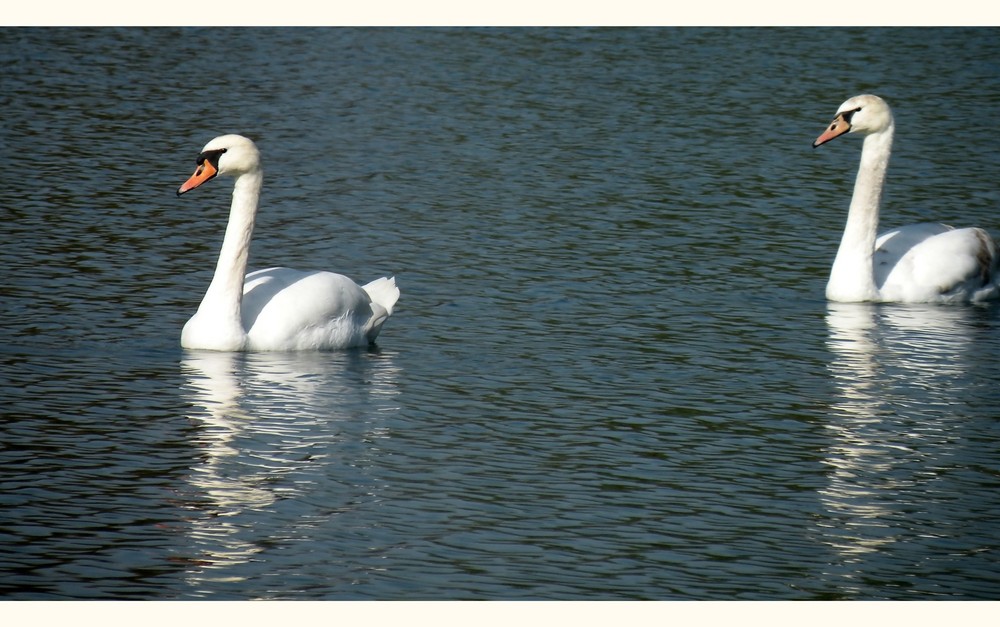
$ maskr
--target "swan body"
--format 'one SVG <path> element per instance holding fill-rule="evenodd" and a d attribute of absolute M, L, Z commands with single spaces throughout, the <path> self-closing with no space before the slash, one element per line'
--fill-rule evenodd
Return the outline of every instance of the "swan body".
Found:
<path fill-rule="evenodd" d="M 181 344 L 184 348 L 229 351 L 275 351 L 340 349 L 373 343 L 400 296 L 394 278 L 381 278 L 362 286 L 345 276 L 325 271 L 302 271 L 279 267 L 245 273 L 262 182 L 259 151 L 250 139 L 237 135 L 224 135 L 211 140 L 199 155 L 195 172 L 177 191 L 178 196 L 197 187 L 220 174 L 235 177 L 233 197 L 229 220 L 214 276 L 197 311 L 186 323 L 181 334 Z"/>
<path fill-rule="evenodd" d="M 846 225 L 826 289 L 828 300 L 844 302 L 974 302 L 1000 297 L 1000 256 L 997 245 L 988 233 L 980 228 L 954 228 L 941 224 L 924 223 L 897 228 L 877 235 L 881 195 L 892 146 L 894 131 L 894 120 L 889 106 L 877 95 L 860 95 L 849 99 L 840 106 L 832 123 L 812 144 L 815 148 L 843 134 L 856 132 L 865 135 L 860 163 Z"/>

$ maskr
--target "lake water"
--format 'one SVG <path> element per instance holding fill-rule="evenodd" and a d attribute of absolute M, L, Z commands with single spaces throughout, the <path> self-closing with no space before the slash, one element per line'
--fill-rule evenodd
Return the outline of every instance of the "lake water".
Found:
<path fill-rule="evenodd" d="M 95 29 L 4 29 L 0 33 L 2 296 L 0 300 L 0 599 L 32 599 L 538 599 L 591 600 L 1000 599 L 1000 306 L 828 305 L 823 291 L 846 214 L 860 151 L 855 137 L 810 148 L 843 99 L 876 92 L 893 104 L 898 131 L 883 212 L 884 226 L 928 220 L 983 226 L 999 237 L 1000 32 L 995 29 Z M 179 199 L 174 195 L 206 141 L 228 131 L 255 138 L 265 161 L 264 196 L 249 264 L 331 269 L 362 281 L 395 274 L 403 295 L 372 349 L 310 354 L 220 354 L 181 350 L 178 334 L 208 285 L 225 225 L 232 182 L 221 179 Z"/>

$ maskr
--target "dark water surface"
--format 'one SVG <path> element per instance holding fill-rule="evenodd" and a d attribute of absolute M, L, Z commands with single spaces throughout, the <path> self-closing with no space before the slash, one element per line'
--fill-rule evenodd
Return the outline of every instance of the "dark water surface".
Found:
<path fill-rule="evenodd" d="M 924 220 L 983 226 L 1000 237 L 997 126 L 1000 115 L 1000 32 L 994 29 L 547 29 L 535 30 L 333 29 L 0 29 L 2 297 L 0 301 L 0 599 L 998 599 L 1000 588 L 1000 307 L 828 305 L 823 294 L 858 165 L 860 142 L 848 137 L 814 152 L 810 146 L 843 100 L 860 92 L 878 92 L 896 109 L 897 137 L 882 219 L 886 226 Z M 265 187 L 250 264 L 331 269 L 364 281 L 395 274 L 403 295 L 372 350 L 311 354 L 223 354 L 183 351 L 178 336 L 209 282 L 224 228 L 232 183 L 225 179 L 176 199 L 202 145 L 224 131 L 255 138 L 265 159 Z"/>

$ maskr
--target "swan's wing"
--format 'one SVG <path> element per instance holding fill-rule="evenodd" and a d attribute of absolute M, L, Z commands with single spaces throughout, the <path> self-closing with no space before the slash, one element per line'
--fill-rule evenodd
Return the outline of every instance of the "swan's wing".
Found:
<path fill-rule="evenodd" d="M 886 240 L 884 259 L 898 258 L 891 266 L 885 266 L 888 271 L 880 288 L 885 296 L 905 295 L 908 300 L 937 300 L 954 295 L 967 300 L 996 280 L 998 260 L 997 246 L 984 230 L 977 228 L 952 229 L 946 227 L 936 234 L 929 228 L 907 231 Z M 876 279 L 883 256 L 880 246 L 876 256 Z"/>
<path fill-rule="evenodd" d="M 950 226 L 933 223 L 921 223 L 893 229 L 880 234 L 876 240 L 873 264 L 875 282 L 878 289 L 883 290 L 889 277 L 898 267 L 901 260 L 912 250 L 927 239 L 952 230 Z"/>
<path fill-rule="evenodd" d="M 251 273 L 246 276 L 241 314 L 250 343 L 259 350 L 348 347 L 367 343 L 371 318 L 378 316 L 369 296 L 359 285 L 346 276 L 322 271 L 309 272 L 282 268 L 270 268 Z"/>

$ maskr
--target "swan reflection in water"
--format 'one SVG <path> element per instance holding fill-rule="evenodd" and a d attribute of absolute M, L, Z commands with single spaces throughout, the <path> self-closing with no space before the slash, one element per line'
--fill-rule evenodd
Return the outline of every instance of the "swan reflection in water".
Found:
<path fill-rule="evenodd" d="M 308 539 L 312 528 L 340 509 L 354 507 L 365 500 L 377 499 L 378 482 L 363 459 L 377 453 L 377 442 L 390 436 L 385 421 L 386 414 L 397 409 L 398 375 L 392 359 L 369 348 L 350 351 L 303 353 L 237 353 L 206 351 L 187 351 L 181 365 L 192 410 L 189 418 L 199 427 L 195 445 L 200 449 L 200 461 L 188 475 L 193 494 L 186 500 L 194 511 L 190 521 L 190 583 L 238 581 L 247 577 L 246 563 L 260 560 L 259 554 L 275 541 L 276 536 Z"/>
<path fill-rule="evenodd" d="M 828 346 L 833 356 L 828 366 L 837 399 L 832 405 L 828 423 L 830 444 L 824 452 L 829 484 L 819 492 L 824 515 L 818 524 L 820 541 L 833 548 L 840 556 L 845 578 L 853 581 L 859 563 L 898 542 L 914 538 L 913 515 L 919 520 L 934 519 L 923 513 L 943 506 L 952 495 L 938 482 L 943 471 L 956 463 L 954 455 L 970 413 L 984 412 L 982 396 L 989 373 L 975 371 L 993 363 L 976 342 L 977 322 L 984 308 L 923 305 L 828 304 Z M 929 527 L 916 533 L 933 534 L 935 530 Z"/>

